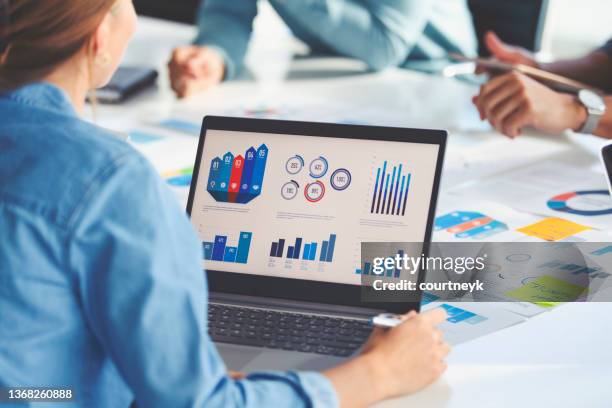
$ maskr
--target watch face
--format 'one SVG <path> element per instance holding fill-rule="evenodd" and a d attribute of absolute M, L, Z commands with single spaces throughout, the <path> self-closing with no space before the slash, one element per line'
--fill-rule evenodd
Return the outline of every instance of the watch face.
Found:
<path fill-rule="evenodd" d="M 579 94 L 580 101 L 588 108 L 604 112 L 606 107 L 603 98 L 594 92 L 589 90 L 581 90 Z"/>

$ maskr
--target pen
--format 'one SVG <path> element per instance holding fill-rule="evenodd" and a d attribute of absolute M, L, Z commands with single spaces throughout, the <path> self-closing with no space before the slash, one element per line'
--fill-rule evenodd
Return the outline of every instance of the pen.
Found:
<path fill-rule="evenodd" d="M 387 313 L 383 313 L 371 318 L 371 324 L 374 326 L 384 328 L 392 328 L 402 324 L 405 320 L 401 318 L 394 314 Z"/>

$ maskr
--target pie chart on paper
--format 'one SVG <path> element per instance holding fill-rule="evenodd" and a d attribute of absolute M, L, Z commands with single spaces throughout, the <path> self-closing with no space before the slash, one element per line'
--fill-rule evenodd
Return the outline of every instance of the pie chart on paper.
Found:
<path fill-rule="evenodd" d="M 552 210 L 556 211 L 585 216 L 593 216 L 612 215 L 612 200 L 607 190 L 589 190 L 585 191 L 580 191 L 570 192 L 558 195 L 552 198 L 547 202 L 547 206 Z"/>

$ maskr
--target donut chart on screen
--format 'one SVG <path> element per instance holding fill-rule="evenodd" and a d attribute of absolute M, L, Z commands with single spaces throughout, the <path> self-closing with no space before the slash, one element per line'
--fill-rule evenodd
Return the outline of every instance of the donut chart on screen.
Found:
<path fill-rule="evenodd" d="M 608 208 L 599 208 L 603 203 L 596 201 L 601 200 L 602 196 L 610 196 L 609 192 L 605 190 L 590 190 L 588 191 L 582 191 L 570 192 L 558 195 L 552 198 L 547 202 L 547 206 L 551 209 L 556 211 L 585 216 L 589 216 L 612 215 L 612 200 Z M 572 200 L 583 200 L 591 209 L 586 209 L 576 208 L 573 204 Z"/>

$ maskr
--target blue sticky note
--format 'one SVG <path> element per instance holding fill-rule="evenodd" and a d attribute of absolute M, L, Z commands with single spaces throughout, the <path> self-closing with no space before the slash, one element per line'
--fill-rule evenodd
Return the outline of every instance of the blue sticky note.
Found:
<path fill-rule="evenodd" d="M 129 133 L 129 140 L 134 143 L 139 144 L 145 144 L 157 141 L 162 139 L 162 137 L 157 135 L 152 134 L 139 131 L 133 131 Z"/>
<path fill-rule="evenodd" d="M 200 135 L 201 126 L 199 124 L 195 124 L 181 119 L 170 118 L 159 123 L 162 126 L 174 130 L 193 135 L 198 136 Z"/>

